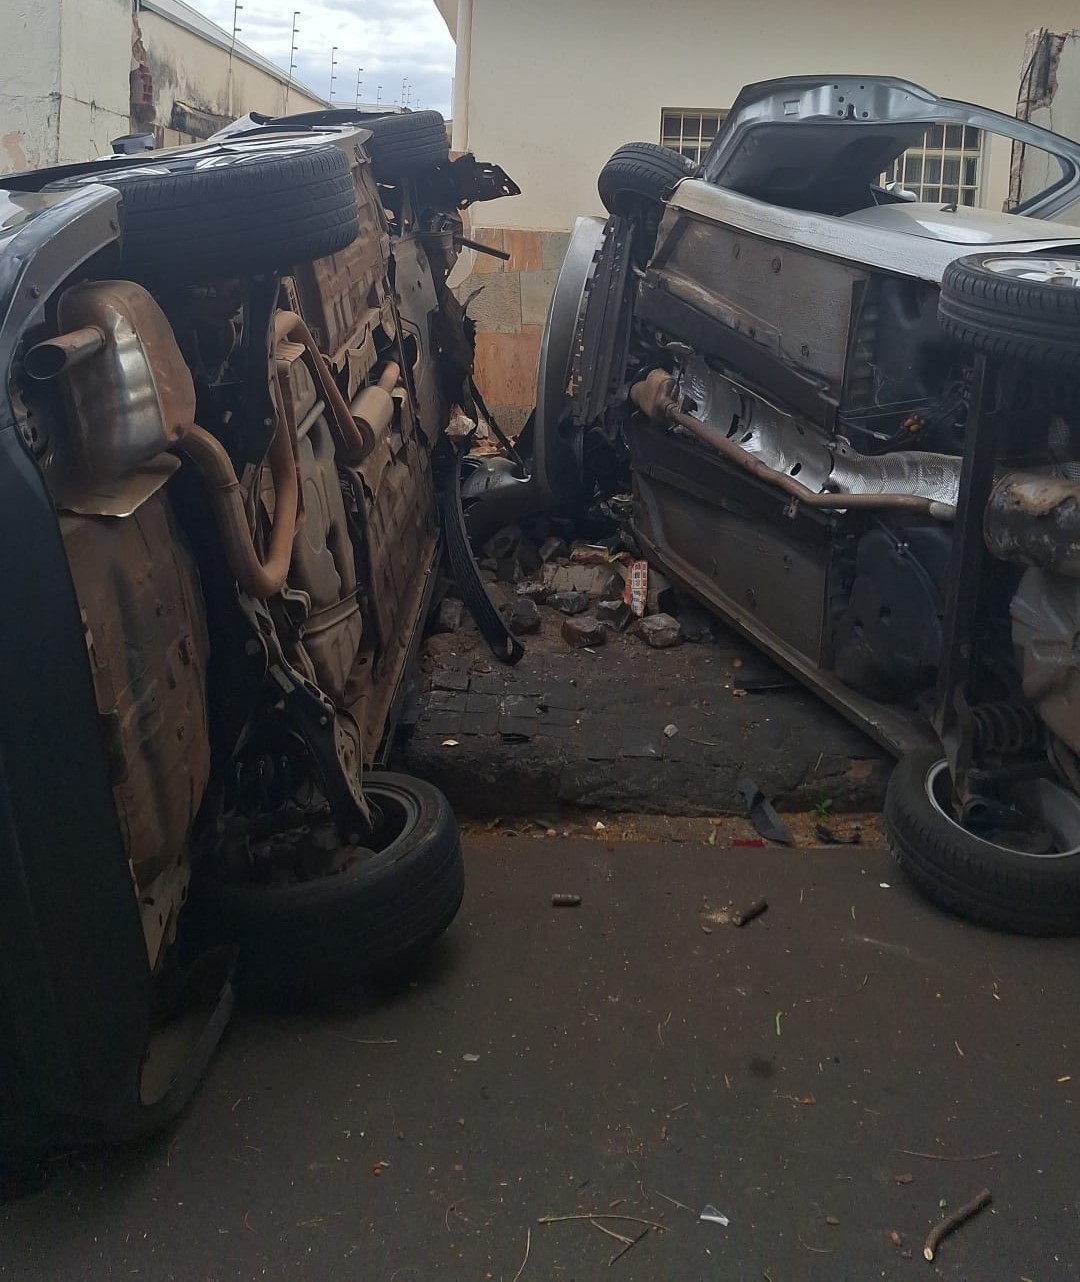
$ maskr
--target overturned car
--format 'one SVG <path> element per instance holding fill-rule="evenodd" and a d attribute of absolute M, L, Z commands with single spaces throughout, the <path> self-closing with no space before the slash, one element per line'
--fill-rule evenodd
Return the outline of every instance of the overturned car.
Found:
<path fill-rule="evenodd" d="M 744 88 L 698 172 L 683 156 L 649 144 L 630 144 L 613 155 L 598 184 L 610 219 L 580 219 L 558 283 L 543 344 L 529 477 L 494 468 L 473 480 L 476 525 L 548 504 L 587 504 L 598 490 L 633 486 L 633 534 L 649 558 L 898 756 L 884 818 L 896 856 L 921 887 L 943 905 L 989 924 L 1037 933 L 1080 929 L 1080 227 L 1065 223 L 1080 196 L 1080 144 L 995 112 L 947 100 L 895 78 L 799 77 Z M 976 208 L 975 156 L 1007 181 L 1009 213 Z"/>
<path fill-rule="evenodd" d="M 8 176 L 0 184 L 0 508 L 9 609 L 3 613 L 0 759 L 0 1152 L 131 1137 L 175 1115 L 199 1078 L 230 1014 L 234 965 L 250 987 L 304 995 L 405 965 L 448 926 L 462 900 L 463 868 L 454 815 L 431 785 L 381 769 L 436 585 L 445 523 L 439 476 L 456 465 L 445 431 L 453 406 L 470 404 L 471 338 L 447 285 L 469 201 L 516 191 L 502 172 L 466 157 L 450 162 L 443 118 L 428 112 L 367 121 L 338 112 L 289 121 L 251 120 L 204 145 Z"/>

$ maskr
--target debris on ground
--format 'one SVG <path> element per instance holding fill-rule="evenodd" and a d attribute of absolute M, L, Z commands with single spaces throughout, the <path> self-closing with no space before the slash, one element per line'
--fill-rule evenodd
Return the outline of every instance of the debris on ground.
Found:
<path fill-rule="evenodd" d="M 699 1220 L 706 1222 L 717 1223 L 724 1227 L 728 1227 L 730 1222 L 728 1217 L 720 1212 L 717 1208 L 710 1204 L 704 1207 L 699 1216 Z"/>
<path fill-rule="evenodd" d="M 612 599 L 610 600 L 601 600 L 596 607 L 596 615 L 602 621 L 610 624 L 622 631 L 627 627 L 633 617 L 630 607 L 621 599 Z"/>
<path fill-rule="evenodd" d="M 677 619 L 665 613 L 660 613 L 643 617 L 634 625 L 634 632 L 652 648 L 665 649 L 678 645 L 682 640 L 681 626 Z"/>
<path fill-rule="evenodd" d="M 677 600 L 674 587 L 667 578 L 650 566 L 647 580 L 646 603 L 646 614 L 671 614 L 677 610 Z"/>
<path fill-rule="evenodd" d="M 678 726 L 673 723 L 670 723 L 664 726 L 663 732 L 664 736 L 669 740 L 677 736 L 678 732 Z"/>
<path fill-rule="evenodd" d="M 703 610 L 691 604 L 680 603 L 676 612 L 680 623 L 684 639 L 692 643 L 700 643 L 712 640 L 712 618 Z"/>
<path fill-rule="evenodd" d="M 536 602 L 527 596 L 516 596 L 505 608 L 504 616 L 509 630 L 517 635 L 525 635 L 539 632 L 541 627 L 541 617 Z"/>
<path fill-rule="evenodd" d="M 853 827 L 847 834 L 841 834 L 834 828 L 821 822 L 816 822 L 814 830 L 817 837 L 823 844 L 860 845 L 862 838 L 861 829 L 857 826 Z"/>
<path fill-rule="evenodd" d="M 552 895 L 551 902 L 553 907 L 579 907 L 582 901 L 580 895 L 571 893 L 557 893 Z"/>
<path fill-rule="evenodd" d="M 924 1258 L 930 1263 L 934 1260 L 936 1251 L 942 1240 L 972 1218 L 993 1201 L 989 1188 L 984 1188 L 972 1199 L 945 1218 L 932 1229 L 926 1240 L 923 1251 Z"/>
<path fill-rule="evenodd" d="M 901 1186 L 912 1184 L 914 1178 L 912 1174 L 908 1173 L 902 1173 L 894 1176 L 894 1183 Z"/>
<path fill-rule="evenodd" d="M 518 584 L 515 588 L 515 595 L 520 598 L 525 598 L 542 605 L 548 601 L 552 590 L 549 585 L 538 579 L 528 579 Z"/>
<path fill-rule="evenodd" d="M 459 599 L 448 597 L 441 602 L 437 613 L 433 631 L 440 634 L 448 634 L 456 632 L 460 628 L 463 618 L 463 604 Z"/>
<path fill-rule="evenodd" d="M 762 837 L 768 840 L 787 845 L 795 845 L 795 839 L 790 829 L 783 822 L 770 802 L 766 798 L 758 785 L 752 779 L 744 777 L 737 782 L 737 790 L 743 797 L 746 802 L 749 816 L 755 827 Z"/>
<path fill-rule="evenodd" d="M 561 633 L 563 638 L 569 645 L 579 648 L 597 646 L 606 643 L 607 629 L 595 616 L 585 615 L 567 618 L 562 626 Z"/>
<path fill-rule="evenodd" d="M 565 590 L 563 591 L 554 591 L 549 595 L 547 603 L 550 607 L 568 615 L 582 614 L 588 609 L 589 599 L 586 593 L 576 590 Z"/>
<path fill-rule="evenodd" d="M 640 619 L 645 615 L 647 599 L 649 570 L 648 563 L 643 560 L 632 560 L 627 567 L 623 599 L 630 608 L 633 616 Z"/>
<path fill-rule="evenodd" d="M 732 914 L 731 921 L 737 927 L 742 927 L 760 916 L 768 910 L 768 902 L 763 898 L 754 902 L 744 909 Z"/>
<path fill-rule="evenodd" d="M 542 563 L 569 559 L 569 548 L 564 540 L 556 536 L 550 536 L 539 546 L 538 553 Z"/>
<path fill-rule="evenodd" d="M 556 593 L 575 592 L 584 593 L 588 599 L 598 600 L 610 595 L 613 575 L 610 566 L 581 565 L 555 565 L 549 564 L 544 567 L 542 578 Z"/>
<path fill-rule="evenodd" d="M 903 1246 L 903 1240 L 899 1232 L 894 1229 L 889 1232 L 889 1239 L 893 1246 L 899 1248 Z"/>

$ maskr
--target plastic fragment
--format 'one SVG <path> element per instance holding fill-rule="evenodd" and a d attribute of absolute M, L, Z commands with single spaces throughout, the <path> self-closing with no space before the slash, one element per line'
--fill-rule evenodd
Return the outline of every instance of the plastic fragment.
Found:
<path fill-rule="evenodd" d="M 716 1223 L 724 1227 L 729 1227 L 729 1218 L 720 1212 L 717 1208 L 708 1203 L 703 1209 L 699 1217 L 700 1221 Z"/>

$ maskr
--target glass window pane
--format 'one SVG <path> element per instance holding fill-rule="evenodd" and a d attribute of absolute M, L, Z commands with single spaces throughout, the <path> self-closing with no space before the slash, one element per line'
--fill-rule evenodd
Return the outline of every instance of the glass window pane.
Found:
<path fill-rule="evenodd" d="M 976 186 L 978 182 L 978 162 L 977 158 L 969 158 L 964 160 L 963 169 L 963 181 L 965 185 L 972 186 Z"/>
<path fill-rule="evenodd" d="M 945 156 L 942 170 L 943 180 L 946 184 L 952 184 L 959 185 L 960 181 L 961 164 L 959 158 Z"/>
<path fill-rule="evenodd" d="M 923 182 L 930 184 L 940 184 L 942 176 L 942 163 L 940 159 L 936 157 L 927 157 L 924 167 Z"/>
<path fill-rule="evenodd" d="M 926 136 L 925 141 L 925 146 L 929 149 L 941 149 L 944 145 L 944 126 L 941 124 L 936 124 L 931 127 Z"/>
<path fill-rule="evenodd" d="M 948 148 L 960 149 L 963 145 L 963 126 L 957 125 L 948 125 L 945 129 L 945 136 L 944 145 Z"/>
<path fill-rule="evenodd" d="M 978 128 L 970 127 L 965 127 L 965 140 L 964 144 L 966 148 L 973 149 L 981 148 L 981 132 Z"/>
<path fill-rule="evenodd" d="M 955 186 L 944 186 L 941 191 L 941 203 L 955 205 L 959 203 L 959 189 Z"/>
<path fill-rule="evenodd" d="M 902 158 L 903 166 L 903 180 L 906 185 L 917 184 L 921 182 L 923 177 L 923 162 L 921 156 L 907 154 Z"/>
<path fill-rule="evenodd" d="M 961 201 L 960 203 L 966 206 L 974 206 L 976 203 L 976 193 L 970 189 L 964 189 L 961 194 Z"/>

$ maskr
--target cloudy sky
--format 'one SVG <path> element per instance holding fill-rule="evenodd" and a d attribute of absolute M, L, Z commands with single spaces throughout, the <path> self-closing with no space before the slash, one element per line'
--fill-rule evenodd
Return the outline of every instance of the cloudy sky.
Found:
<path fill-rule="evenodd" d="M 325 99 L 329 95 L 332 47 L 338 45 L 335 101 L 347 106 L 355 101 L 358 68 L 362 66 L 362 98 L 374 102 L 381 84 L 383 102 L 400 100 L 403 77 L 413 86 L 410 105 L 436 109 L 449 116 L 455 48 L 433 0 L 242 0 L 239 39 L 287 71 L 289 67 L 293 11 L 300 9 L 296 77 Z M 187 0 L 195 7 L 230 32 L 233 24 L 233 0 Z"/>

